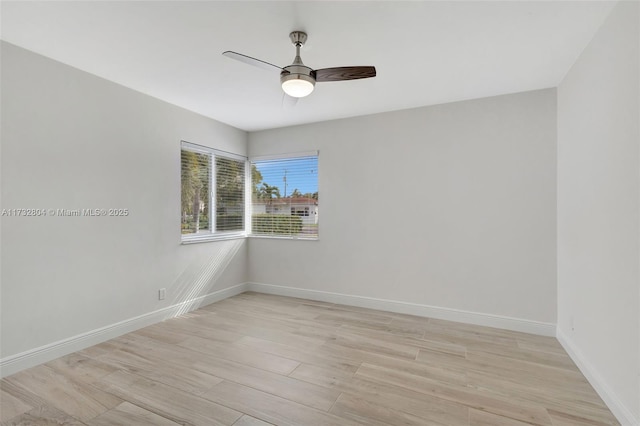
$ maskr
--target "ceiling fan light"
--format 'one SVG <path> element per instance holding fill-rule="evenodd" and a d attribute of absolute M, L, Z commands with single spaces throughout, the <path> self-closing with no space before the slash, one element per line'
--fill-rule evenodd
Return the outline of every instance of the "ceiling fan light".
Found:
<path fill-rule="evenodd" d="M 315 80 L 311 77 L 303 74 L 289 74 L 281 78 L 281 84 L 284 91 L 288 96 L 299 98 L 307 96 L 313 92 L 315 84 Z"/>

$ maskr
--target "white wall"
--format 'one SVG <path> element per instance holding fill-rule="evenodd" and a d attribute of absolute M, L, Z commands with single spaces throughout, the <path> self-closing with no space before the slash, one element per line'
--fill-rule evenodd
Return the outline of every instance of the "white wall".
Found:
<path fill-rule="evenodd" d="M 2 256 L 1 355 L 3 359 L 129 319 L 187 300 L 247 282 L 246 241 L 240 240 L 180 246 L 180 139 L 246 155 L 246 133 L 8 44 L 2 42 L 2 208 L 129 208 L 128 217 L 2 217 Z M 158 301 L 157 290 L 167 288 L 166 300 Z"/>
<path fill-rule="evenodd" d="M 255 239 L 249 240 L 249 278 L 251 282 L 397 301 L 554 324 L 556 318 L 556 95 L 555 89 L 544 90 L 253 133 L 249 135 L 249 155 L 262 155 L 319 149 L 320 241 L 302 241 Z"/>
<path fill-rule="evenodd" d="M 558 91 L 558 321 L 559 337 L 623 424 L 640 425 L 640 250 L 640 194 L 639 61 L 639 8 L 637 2 L 620 2 L 560 85 Z"/>

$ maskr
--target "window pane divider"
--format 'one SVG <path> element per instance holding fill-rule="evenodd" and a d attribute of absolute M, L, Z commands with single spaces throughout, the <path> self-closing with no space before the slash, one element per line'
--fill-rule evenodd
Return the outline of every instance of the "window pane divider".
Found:
<path fill-rule="evenodd" d="M 238 239 L 243 239 L 249 237 L 245 231 L 241 233 L 220 233 L 216 234 L 194 235 L 183 235 L 181 243 L 182 245 L 201 243 L 214 241 L 218 241 Z"/>

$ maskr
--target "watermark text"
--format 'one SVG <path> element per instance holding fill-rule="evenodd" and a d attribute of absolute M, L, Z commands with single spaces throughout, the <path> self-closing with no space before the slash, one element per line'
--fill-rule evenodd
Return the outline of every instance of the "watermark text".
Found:
<path fill-rule="evenodd" d="M 130 212 L 128 208 L 84 208 L 78 209 L 56 208 L 10 208 L 0 210 L 0 217 L 124 217 L 129 216 Z"/>

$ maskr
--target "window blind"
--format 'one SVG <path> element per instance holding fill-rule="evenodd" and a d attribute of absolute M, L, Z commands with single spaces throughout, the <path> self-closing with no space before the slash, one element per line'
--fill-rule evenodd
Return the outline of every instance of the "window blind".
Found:
<path fill-rule="evenodd" d="M 318 190 L 318 155 L 316 153 L 308 155 L 290 156 L 283 158 L 251 159 L 252 197 L 251 211 L 252 223 L 252 235 L 286 238 L 299 238 L 314 239 L 318 238 L 319 203 Z"/>
<path fill-rule="evenodd" d="M 219 232 L 228 231 L 240 231 L 244 230 L 244 220 L 245 202 L 244 191 L 245 163 L 236 160 L 219 156 L 215 157 L 215 194 L 216 216 L 215 231 Z"/>
<path fill-rule="evenodd" d="M 183 142 L 181 149 L 181 232 L 183 240 L 208 238 L 213 236 L 244 232 L 245 228 L 245 176 L 246 160 L 232 154 L 223 153 L 206 147 Z"/>

